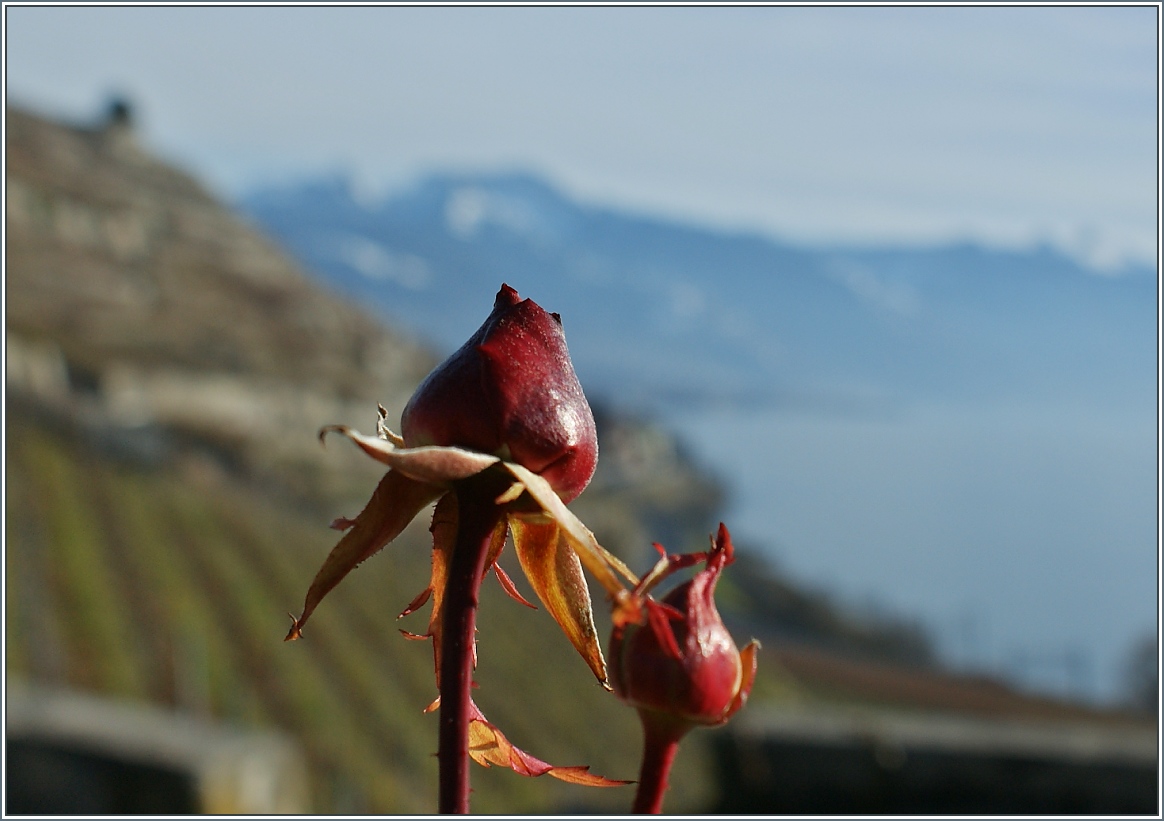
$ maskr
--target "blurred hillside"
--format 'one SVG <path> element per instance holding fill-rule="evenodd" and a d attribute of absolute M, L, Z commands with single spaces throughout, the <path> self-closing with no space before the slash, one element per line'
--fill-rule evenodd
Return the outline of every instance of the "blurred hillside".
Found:
<path fill-rule="evenodd" d="M 319 812 L 424 813 L 435 809 L 436 718 L 420 712 L 434 695 L 430 647 L 401 639 L 394 618 L 428 581 L 428 537 L 423 520 L 344 581 L 320 608 L 302 642 L 283 644 L 288 610 L 297 610 L 313 574 L 336 539 L 327 522 L 360 509 L 381 470 L 339 440 L 320 449 L 315 432 L 329 422 L 371 429 L 377 401 L 396 414 L 436 357 L 313 283 L 274 246 L 209 197 L 195 180 L 150 156 L 134 141 L 131 111 L 114 107 L 108 121 L 88 127 L 53 124 L 17 110 L 7 110 L 6 405 L 6 676 L 150 702 L 187 714 L 285 731 L 300 743 L 309 765 L 311 801 Z M 556 764 L 588 764 L 610 778 L 635 777 L 639 728 L 634 715 L 598 687 L 545 612 L 530 613 L 487 583 L 480 618 L 479 704 L 516 744 Z M 817 697 L 899 699 L 893 687 L 862 691 L 861 664 L 925 666 L 931 657 L 923 631 L 908 623 L 862 624 L 745 554 L 723 584 L 723 602 L 735 629 L 776 643 L 762 655 L 754 702 Z M 575 507 L 603 543 L 641 570 L 656 539 L 674 550 L 700 547 L 714 523 L 721 496 L 717 481 L 699 472 L 670 436 L 634 418 L 599 407 L 600 473 Z M 593 790 L 476 767 L 473 808 L 479 812 L 616 811 L 629 805 L 628 790 Z M 668 809 L 697 812 L 717 801 L 705 735 L 681 752 Z M 493 295 L 466 295 L 483 317 Z M 802 649 L 781 656 L 780 643 Z"/>

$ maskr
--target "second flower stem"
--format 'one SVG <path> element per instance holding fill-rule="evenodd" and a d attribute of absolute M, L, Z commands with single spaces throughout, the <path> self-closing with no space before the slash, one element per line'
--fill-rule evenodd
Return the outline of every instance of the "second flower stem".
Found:
<path fill-rule="evenodd" d="M 473 673 L 473 646 L 479 591 L 492 534 L 503 512 L 494 501 L 498 491 L 491 476 L 483 474 L 458 482 L 454 491 L 457 499 L 458 521 L 455 545 L 448 569 L 448 577 L 443 601 L 438 759 L 439 763 L 439 813 L 444 814 L 468 814 L 470 786 L 468 744 L 470 691 Z"/>
<path fill-rule="evenodd" d="M 663 798 L 668 786 L 668 777 L 682 737 L 686 731 L 670 721 L 659 720 L 659 716 L 641 713 L 644 735 L 643 756 L 637 790 L 631 812 L 638 814 L 658 814 L 662 812 Z"/>

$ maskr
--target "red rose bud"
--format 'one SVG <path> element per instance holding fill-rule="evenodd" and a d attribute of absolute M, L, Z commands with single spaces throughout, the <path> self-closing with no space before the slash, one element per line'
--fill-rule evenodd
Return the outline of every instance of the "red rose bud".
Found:
<path fill-rule="evenodd" d="M 728 530 L 721 524 L 705 568 L 666 596 L 661 604 L 647 597 L 644 603 L 645 624 L 631 624 L 615 629 L 611 647 L 611 679 L 616 695 L 639 710 L 645 723 L 667 722 L 680 734 L 694 725 L 717 725 L 726 722 L 745 702 L 754 680 L 756 642 L 750 643 L 742 655 L 722 621 L 713 598 L 719 575 L 734 557 Z"/>
<path fill-rule="evenodd" d="M 502 284 L 491 314 L 473 336 L 425 379 L 402 412 L 402 434 L 407 448 L 431 445 L 460 447 L 496 455 L 521 465 L 545 478 L 564 501 L 570 502 L 588 485 L 597 463 L 597 440 L 594 419 L 570 360 L 559 316 L 547 312 L 530 299 L 521 300 L 515 289 Z"/>

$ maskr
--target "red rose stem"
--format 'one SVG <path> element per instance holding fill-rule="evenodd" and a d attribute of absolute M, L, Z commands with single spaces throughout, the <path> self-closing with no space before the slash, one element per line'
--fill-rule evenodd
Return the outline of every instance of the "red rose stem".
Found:
<path fill-rule="evenodd" d="M 680 740 L 687 729 L 671 724 L 661 717 L 654 720 L 640 710 L 644 732 L 643 756 L 637 789 L 632 809 L 634 814 L 661 814 L 663 799 L 668 786 L 669 773 L 678 750 Z"/>
<path fill-rule="evenodd" d="M 508 452 L 507 458 L 544 477 L 565 502 L 577 496 L 592 477 L 598 455 L 593 416 L 570 361 L 559 318 L 503 284 L 488 318 L 465 344 L 427 376 L 403 410 L 401 422 L 403 438 L 408 447 L 453 446 L 488 453 Z M 492 532 L 503 514 L 494 499 L 508 487 L 488 472 L 457 483 L 458 527 L 443 600 L 440 688 L 441 703 L 438 757 L 440 765 L 439 807 L 441 813 L 468 813 L 469 784 L 468 728 L 474 633 L 479 588 Z"/>
<path fill-rule="evenodd" d="M 569 357 L 561 320 L 503 283 L 489 316 L 469 340 L 427 376 L 403 409 L 399 438 L 385 428 L 383 407 L 377 429 L 385 443 L 362 436 L 340 425 L 323 429 L 343 431 L 366 452 L 401 472 L 388 474 L 359 518 L 336 521 L 347 533 L 330 554 L 309 589 L 303 612 L 286 638 L 298 638 L 304 621 L 320 598 L 359 563 L 389 542 L 426 503 L 453 493 L 457 509 L 456 532 L 441 580 L 434 564 L 433 584 L 440 583 L 438 686 L 440 694 L 439 733 L 439 812 L 469 812 L 469 733 L 473 718 L 481 719 L 470 698 L 475 656 L 474 636 L 480 586 L 492 539 L 513 497 L 502 496 L 514 487 L 516 465 L 542 478 L 563 504 L 571 501 L 588 485 L 596 466 L 598 447 L 594 418 Z M 530 578 L 544 602 L 565 583 L 570 606 L 553 614 L 602 681 L 607 674 L 593 631 L 589 597 L 579 566 L 535 572 Z M 406 449 L 432 448 L 425 456 L 412 452 L 407 461 L 430 472 L 414 476 L 403 470 L 401 444 Z M 617 783 L 575 772 L 566 780 L 607 785 Z M 538 761 L 515 750 L 523 764 L 506 765 L 526 774 L 527 761 Z M 462 479 L 465 464 L 482 472 Z M 449 550 L 446 531 L 435 549 Z M 510 463 L 508 469 L 491 467 L 498 458 Z M 438 640 L 431 618 L 429 636 Z M 406 613 L 424 603 L 420 596 Z M 607 581 L 622 588 L 612 575 Z"/>
<path fill-rule="evenodd" d="M 458 483 L 454 491 L 457 497 L 458 520 L 456 541 L 450 563 L 443 607 L 442 646 L 441 650 L 439 734 L 439 812 L 443 814 L 468 814 L 470 783 L 468 745 L 470 691 L 473 672 L 473 645 L 479 590 L 492 533 L 504 511 L 493 501 L 498 492 L 490 474 L 483 474 Z"/>

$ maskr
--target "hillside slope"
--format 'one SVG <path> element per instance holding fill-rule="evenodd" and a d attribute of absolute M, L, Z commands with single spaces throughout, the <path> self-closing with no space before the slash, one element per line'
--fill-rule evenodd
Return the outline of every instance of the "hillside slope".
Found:
<path fill-rule="evenodd" d="M 277 249 L 222 208 L 192 179 L 141 151 L 126 123 L 113 121 L 92 128 L 55 126 L 16 109 L 7 115 L 6 308 L 9 380 L 51 402 L 73 392 L 74 409 L 107 427 L 139 432 L 151 426 L 216 443 L 224 459 L 274 485 L 305 493 L 319 480 L 302 474 L 327 467 L 312 434 L 328 420 L 368 426 L 377 401 L 398 410 L 433 362 L 430 353 L 386 330 L 367 315 L 320 291 Z"/>

